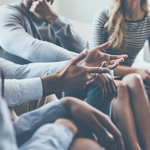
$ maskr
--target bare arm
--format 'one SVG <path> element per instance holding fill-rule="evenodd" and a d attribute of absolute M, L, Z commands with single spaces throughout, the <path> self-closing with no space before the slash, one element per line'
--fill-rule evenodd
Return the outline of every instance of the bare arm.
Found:
<path fill-rule="evenodd" d="M 126 66 L 118 66 L 118 67 L 114 69 L 114 75 L 117 76 L 124 76 L 128 74 L 135 73 L 139 72 L 138 71 L 138 69 L 137 68 L 133 68 Z"/>

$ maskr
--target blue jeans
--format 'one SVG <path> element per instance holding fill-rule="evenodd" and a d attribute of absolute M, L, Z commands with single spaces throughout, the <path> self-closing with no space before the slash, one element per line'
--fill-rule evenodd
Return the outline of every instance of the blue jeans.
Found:
<path fill-rule="evenodd" d="M 109 116 L 111 116 L 111 102 L 109 101 L 103 101 L 103 93 L 101 87 L 100 87 L 95 83 L 93 82 L 88 85 L 87 86 L 85 89 L 73 92 L 65 92 L 65 95 L 63 96 L 70 96 L 78 98 L 82 100 L 85 100 L 83 99 L 87 98 L 87 103 L 88 103 L 94 107 L 101 111 Z M 113 71 L 112 69 L 109 74 L 114 78 Z"/>
<path fill-rule="evenodd" d="M 87 103 L 88 103 L 99 110 L 106 114 L 110 116 L 110 114 L 111 102 L 107 101 L 103 101 L 103 95 L 102 90 L 98 85 L 93 82 L 88 85 L 87 86 L 85 89 L 73 92 L 65 92 L 65 96 L 70 96 L 78 98 L 82 100 L 85 100 L 83 99 L 87 98 Z"/>

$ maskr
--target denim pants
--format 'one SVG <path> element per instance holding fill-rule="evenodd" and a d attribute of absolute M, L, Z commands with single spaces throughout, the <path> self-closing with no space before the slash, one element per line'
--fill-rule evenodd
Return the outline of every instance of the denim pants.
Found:
<path fill-rule="evenodd" d="M 85 100 L 86 97 L 87 104 L 88 103 L 94 107 L 101 111 L 109 116 L 110 116 L 111 110 L 110 112 L 111 106 L 111 102 L 109 101 L 103 101 L 103 95 L 102 90 L 98 85 L 93 82 L 88 85 L 87 86 L 85 89 L 73 92 L 65 92 L 65 96 L 70 96 L 78 98 L 82 100 Z"/>
<path fill-rule="evenodd" d="M 65 91 L 64 96 L 70 96 L 78 98 L 82 100 L 83 100 L 87 99 L 87 103 L 91 105 L 104 113 L 109 116 L 111 116 L 111 105 L 112 105 L 110 101 L 103 101 L 103 93 L 101 87 L 100 87 L 95 83 L 93 82 L 88 85 L 87 85 L 85 89 L 73 92 L 66 92 Z M 109 74 L 114 78 L 113 71 L 112 69 Z"/>

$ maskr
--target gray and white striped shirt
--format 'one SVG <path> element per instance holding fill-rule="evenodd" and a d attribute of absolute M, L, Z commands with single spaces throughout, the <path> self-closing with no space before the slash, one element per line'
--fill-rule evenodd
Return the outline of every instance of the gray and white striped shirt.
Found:
<path fill-rule="evenodd" d="M 142 20 L 136 21 L 126 21 L 125 19 L 126 27 L 126 39 L 124 38 L 123 42 L 119 50 L 113 49 L 111 46 L 109 49 L 105 50 L 106 53 L 113 54 L 127 54 L 128 56 L 128 57 L 121 65 L 127 66 L 131 66 L 133 63 L 135 58 L 139 52 L 142 48 L 144 44 L 147 39 L 150 39 L 150 15 L 148 15 L 146 14 Z M 109 40 L 109 35 L 107 31 L 104 27 L 104 26 L 108 19 L 108 10 L 104 9 L 103 11 L 99 11 L 95 16 L 93 21 L 91 37 L 91 47 L 94 47 L 100 45 Z M 113 30 L 113 28 L 111 31 L 112 34 Z"/>

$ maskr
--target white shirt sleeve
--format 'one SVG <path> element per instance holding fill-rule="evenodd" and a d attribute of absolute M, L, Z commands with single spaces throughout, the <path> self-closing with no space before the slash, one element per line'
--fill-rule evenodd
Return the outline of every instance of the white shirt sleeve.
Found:
<path fill-rule="evenodd" d="M 40 77 L 46 76 L 54 73 L 60 69 L 66 62 L 67 61 L 62 62 L 50 63 L 33 63 L 25 65 L 22 65 L 16 64 L 2 58 L 0 58 L 0 65 L 4 72 L 6 78 L 5 81 L 5 93 L 4 93 L 6 101 L 9 107 L 10 106 L 19 105 L 25 102 L 42 98 L 43 93 L 43 89 L 42 82 Z"/>
<path fill-rule="evenodd" d="M 5 99 L 9 107 L 10 106 L 19 105 L 25 102 L 32 100 L 34 100 L 42 98 L 43 92 L 43 88 L 41 78 L 34 78 L 32 79 L 24 79 L 20 80 L 12 79 L 5 79 L 4 86 L 5 87 L 4 94 Z"/>

